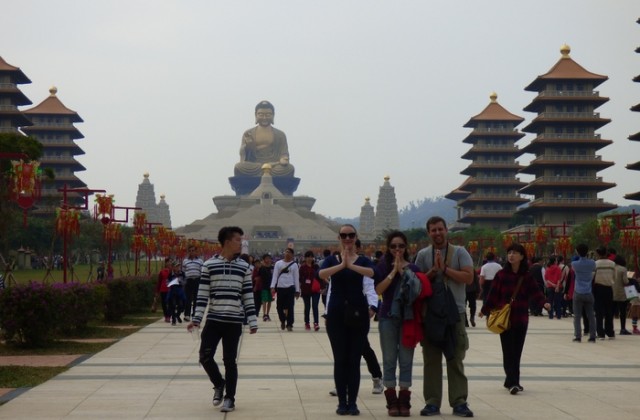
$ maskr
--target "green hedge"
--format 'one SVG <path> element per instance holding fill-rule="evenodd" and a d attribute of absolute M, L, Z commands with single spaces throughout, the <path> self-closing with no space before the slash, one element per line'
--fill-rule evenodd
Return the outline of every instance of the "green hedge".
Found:
<path fill-rule="evenodd" d="M 34 282 L 24 285 L 12 286 L 0 291 L 0 325 L 2 337 L 7 341 L 31 347 L 45 346 L 55 339 L 85 328 L 89 322 L 103 318 L 109 321 L 119 321 L 127 314 L 148 310 L 153 299 L 155 285 L 148 277 L 127 277 L 96 283 L 59 283 L 48 285 Z"/>

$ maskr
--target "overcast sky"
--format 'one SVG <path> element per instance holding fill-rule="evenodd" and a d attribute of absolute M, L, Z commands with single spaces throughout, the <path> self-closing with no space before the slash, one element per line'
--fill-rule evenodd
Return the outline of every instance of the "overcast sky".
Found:
<path fill-rule="evenodd" d="M 596 111 L 613 121 L 598 132 L 615 143 L 597 152 L 616 165 L 598 174 L 618 186 L 600 194 L 603 199 L 621 205 L 633 204 L 622 196 L 640 190 L 640 172 L 625 169 L 626 164 L 640 160 L 640 144 L 626 139 L 640 130 L 640 115 L 628 109 L 640 101 L 640 85 L 630 80 L 640 73 L 640 55 L 633 52 L 640 44 L 640 4 L 637 0 L 437 1 L 418 0 L 244 1 L 98 1 L 22 0 L 3 3 L 0 54 L 8 63 L 21 68 L 33 84 L 19 86 L 35 105 L 45 99 L 52 84 L 57 87 L 60 100 L 85 120 L 76 126 L 86 137 L 77 142 L 85 153 L 77 158 L 88 170 L 76 174 L 91 188 L 104 189 L 115 195 L 117 205 L 133 206 L 142 174 L 148 171 L 157 195 L 166 194 L 174 228 L 215 213 L 212 196 L 233 194 L 228 182 L 237 161 L 242 133 L 254 124 L 254 105 L 265 98 L 276 106 L 275 125 L 287 134 L 291 159 L 301 180 L 297 194 L 316 197 L 315 211 L 327 216 L 357 217 L 367 195 L 374 205 L 385 174 L 390 176 L 400 208 L 417 199 L 446 195 L 466 178 L 458 173 L 471 163 L 459 157 L 471 146 L 462 142 L 470 130 L 461 126 L 488 105 L 490 92 L 496 91 L 500 105 L 525 119 L 521 130 L 536 115 L 522 110 L 536 95 L 523 88 L 558 62 L 562 43 L 570 45 L 572 58 L 588 70 L 610 78 L 596 89 L 611 100 Z M 517 143 L 521 148 L 534 138 L 530 133 Z M 525 155 L 518 160 L 525 165 L 533 156 Z"/>

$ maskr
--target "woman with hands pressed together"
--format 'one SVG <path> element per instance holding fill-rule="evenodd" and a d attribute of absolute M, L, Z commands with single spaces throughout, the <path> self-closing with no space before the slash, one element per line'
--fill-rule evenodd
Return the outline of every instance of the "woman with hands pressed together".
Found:
<path fill-rule="evenodd" d="M 326 327 L 331 346 L 334 359 L 334 379 L 339 403 L 336 412 L 340 415 L 358 415 L 359 411 L 356 403 L 360 384 L 360 360 L 369 329 L 369 321 L 375 312 L 369 307 L 363 289 L 363 276 L 374 278 L 375 272 L 373 262 L 367 258 L 357 254 L 355 244 L 357 233 L 355 227 L 349 224 L 344 224 L 339 231 L 339 237 L 341 252 L 339 256 L 331 256 L 325 259 L 318 274 L 323 281 L 331 277 L 331 295 L 326 307 Z M 347 316 L 350 322 L 346 324 Z"/>
<path fill-rule="evenodd" d="M 410 416 L 410 387 L 412 383 L 412 368 L 415 345 L 403 343 L 403 327 L 406 317 L 406 306 L 393 304 L 402 289 L 405 269 L 417 274 L 420 268 L 409 262 L 408 243 L 406 236 L 401 231 L 393 231 L 386 238 L 386 252 L 377 267 L 379 279 L 376 283 L 376 293 L 382 296 L 382 303 L 378 311 L 380 343 L 383 357 L 383 382 L 386 389 L 384 393 L 386 398 L 389 416 Z M 396 380 L 396 370 L 399 366 L 399 381 Z M 423 290 L 421 285 L 417 290 L 420 295 Z M 399 394 L 396 394 L 396 385 L 399 385 Z M 429 287 L 428 294 L 432 291 Z M 419 281 L 416 276 L 415 281 Z"/>
<path fill-rule="evenodd" d="M 506 375 L 504 386 L 513 395 L 524 390 L 520 383 L 520 363 L 528 326 L 529 317 L 528 312 L 530 299 L 534 302 L 537 307 L 543 307 L 548 311 L 551 305 L 545 302 L 544 296 L 529 272 L 525 249 L 522 245 L 515 243 L 507 248 L 507 261 L 503 269 L 498 272 L 494 278 L 492 287 L 481 310 L 480 315 L 488 315 L 492 309 L 499 309 L 512 300 L 510 318 L 511 328 L 500 334 L 500 338 L 503 356 L 503 367 Z M 521 282 L 520 287 L 517 282 Z"/>

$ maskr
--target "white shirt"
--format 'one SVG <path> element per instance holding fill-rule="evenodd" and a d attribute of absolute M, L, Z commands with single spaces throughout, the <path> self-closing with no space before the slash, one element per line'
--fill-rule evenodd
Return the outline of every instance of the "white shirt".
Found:
<path fill-rule="evenodd" d="M 480 276 L 485 278 L 484 279 L 484 280 L 489 281 L 493 280 L 497 272 L 501 270 L 502 266 L 494 261 L 490 261 L 485 264 L 481 267 Z"/>
<path fill-rule="evenodd" d="M 275 263 L 271 283 L 271 288 L 286 288 L 294 286 L 297 293 L 300 293 L 299 272 L 299 265 L 294 261 L 279 260 Z M 287 272 L 281 272 L 288 267 Z"/>

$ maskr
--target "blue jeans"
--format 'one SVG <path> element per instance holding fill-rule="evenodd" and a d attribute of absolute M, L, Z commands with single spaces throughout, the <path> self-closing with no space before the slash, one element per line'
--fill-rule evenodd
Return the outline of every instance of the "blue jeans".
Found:
<path fill-rule="evenodd" d="M 414 348 L 407 348 L 401 344 L 402 332 L 402 320 L 380 317 L 379 320 L 379 332 L 383 363 L 383 383 L 386 388 L 396 388 L 396 367 L 399 366 L 399 386 L 402 388 L 409 388 L 412 383 L 412 368 L 414 352 Z"/>

